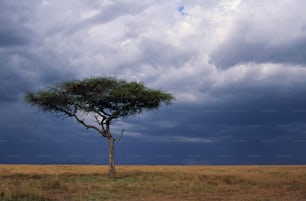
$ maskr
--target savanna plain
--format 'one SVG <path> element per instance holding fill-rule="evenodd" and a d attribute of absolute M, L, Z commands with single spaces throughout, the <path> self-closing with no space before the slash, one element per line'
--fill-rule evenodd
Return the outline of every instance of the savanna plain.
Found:
<path fill-rule="evenodd" d="M 11 201 L 81 201 L 85 200 L 94 201 L 106 200 L 107 201 L 121 201 L 125 200 L 140 201 L 181 201 L 222 200 L 264 201 L 274 201 L 282 200 L 299 201 L 306 200 L 306 166 L 117 166 L 117 175 L 112 177 L 108 176 L 108 166 L 80 165 L 0 165 L 0 200 Z"/>

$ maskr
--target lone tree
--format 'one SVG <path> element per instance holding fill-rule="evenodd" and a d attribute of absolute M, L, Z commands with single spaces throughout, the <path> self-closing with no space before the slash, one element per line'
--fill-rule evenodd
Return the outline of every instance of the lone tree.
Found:
<path fill-rule="evenodd" d="M 108 77 L 96 77 L 82 80 L 66 81 L 56 85 L 48 89 L 34 93 L 30 92 L 26 94 L 25 99 L 27 103 L 37 106 L 43 110 L 64 115 L 64 116 L 73 118 L 79 123 L 88 129 L 94 129 L 103 137 L 107 138 L 109 142 L 109 174 L 113 176 L 116 172 L 115 170 L 114 151 L 114 145 L 115 139 L 110 131 L 110 127 L 112 120 L 122 118 L 141 113 L 146 110 L 154 110 L 159 108 L 162 103 L 169 105 L 174 98 L 171 94 L 158 90 L 155 90 L 145 87 L 143 83 L 135 82 L 129 82 Z M 84 114 L 86 114 L 86 118 L 84 118 Z"/>

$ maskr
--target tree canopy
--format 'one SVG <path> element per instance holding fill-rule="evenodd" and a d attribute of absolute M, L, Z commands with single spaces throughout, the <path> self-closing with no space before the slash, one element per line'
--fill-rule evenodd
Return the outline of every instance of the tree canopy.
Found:
<path fill-rule="evenodd" d="M 119 80 L 109 77 L 96 77 L 82 80 L 65 81 L 51 88 L 34 93 L 31 92 L 26 95 L 26 101 L 31 104 L 38 106 L 45 111 L 60 113 L 72 117 L 78 117 L 77 114 L 81 112 L 88 113 L 92 113 L 103 119 L 98 123 L 103 126 L 113 119 L 122 118 L 140 113 L 146 110 L 154 110 L 159 108 L 162 102 L 168 106 L 174 98 L 171 94 L 145 87 L 143 83 L 135 82 L 128 82 L 124 80 Z"/>

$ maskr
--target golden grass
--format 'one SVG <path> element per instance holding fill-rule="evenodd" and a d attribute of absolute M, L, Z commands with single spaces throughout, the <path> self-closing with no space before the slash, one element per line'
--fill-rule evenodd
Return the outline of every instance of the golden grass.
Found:
<path fill-rule="evenodd" d="M 167 201 L 182 200 L 238 200 L 263 201 L 286 200 L 306 200 L 306 166 L 117 166 L 118 175 L 114 178 L 107 175 L 108 170 L 108 166 L 56 165 L 0 165 L 0 200 L 18 200 L 22 201 L 27 200 L 36 201 L 48 200 L 52 201 L 73 200 L 77 201 L 82 200 L 107 200 L 111 201 L 120 200 L 163 200 Z"/>

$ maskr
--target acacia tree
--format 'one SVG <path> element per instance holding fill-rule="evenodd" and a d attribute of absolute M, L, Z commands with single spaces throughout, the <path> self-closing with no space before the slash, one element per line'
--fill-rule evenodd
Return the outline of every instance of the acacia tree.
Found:
<path fill-rule="evenodd" d="M 155 110 L 159 108 L 162 103 L 169 105 L 174 98 L 171 94 L 158 90 L 146 88 L 143 83 L 135 82 L 129 82 L 109 77 L 96 77 L 82 80 L 66 81 L 56 85 L 48 89 L 37 92 L 30 92 L 26 94 L 25 99 L 27 103 L 37 106 L 44 111 L 51 112 L 64 115 L 64 117 L 69 117 L 73 118 L 79 123 L 88 129 L 96 130 L 101 136 L 107 138 L 109 142 L 109 174 L 113 175 L 117 172 L 115 171 L 114 148 L 115 139 L 116 140 L 110 130 L 111 122 L 116 119 L 122 118 L 141 113 L 146 110 Z"/>

